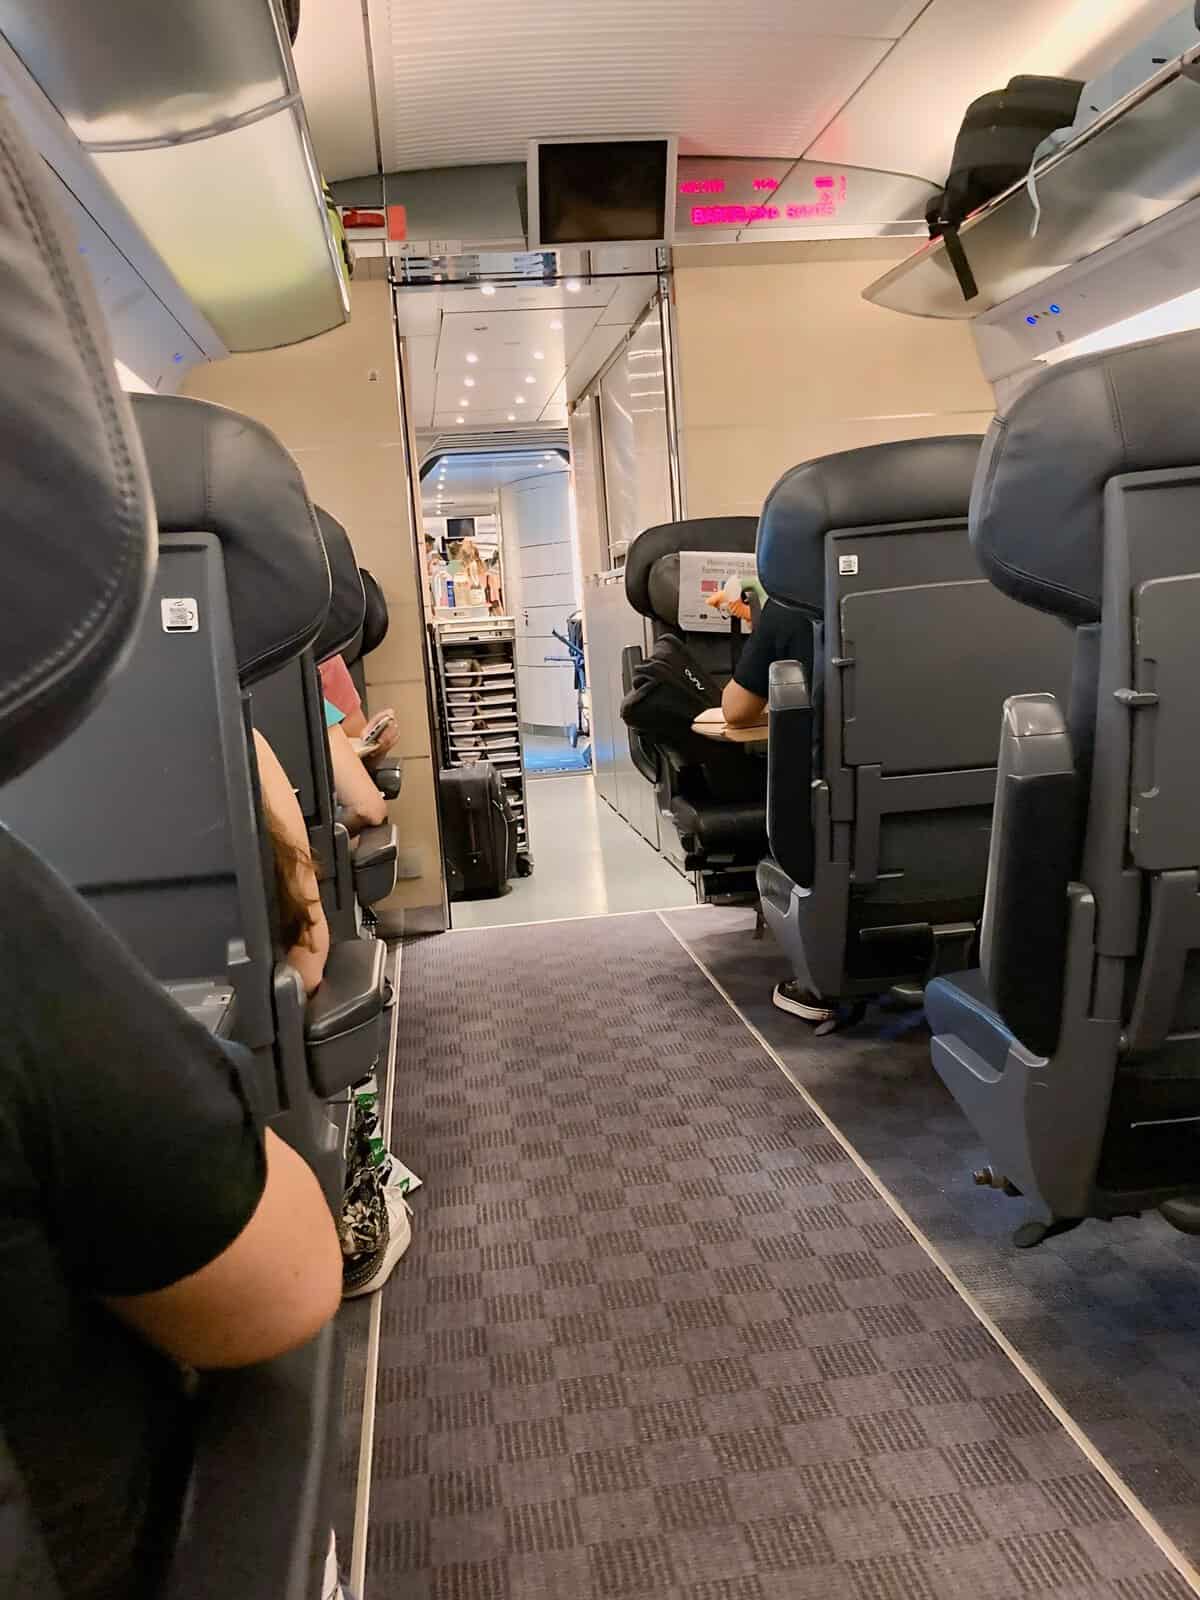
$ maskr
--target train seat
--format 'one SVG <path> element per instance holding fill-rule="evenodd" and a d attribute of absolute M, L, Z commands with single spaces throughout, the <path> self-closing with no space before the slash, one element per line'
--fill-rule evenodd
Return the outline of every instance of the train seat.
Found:
<path fill-rule="evenodd" d="M 223 573 L 228 589 L 237 677 L 243 689 L 253 688 L 253 718 L 294 778 L 274 737 L 285 743 L 303 723 L 294 703 L 269 729 L 259 718 L 261 686 L 299 681 L 312 689 L 306 704 L 309 723 L 320 715 L 319 751 L 325 753 L 324 722 L 312 649 L 327 621 L 331 591 L 329 562 L 317 520 L 294 461 L 268 430 L 229 409 L 182 397 L 142 395 L 132 397 L 157 507 L 161 544 L 207 540 L 214 589 Z M 321 987 L 306 1003 L 304 1023 L 308 1069 L 317 1094 L 328 1098 L 370 1074 L 383 1043 L 385 991 L 382 950 L 356 936 L 352 907 L 340 930 L 330 917 L 332 942 Z M 351 899 L 348 846 L 339 851 L 334 837 L 333 858 L 340 862 L 341 891 Z M 334 1037 L 330 1017 L 345 1018 L 356 1042 L 352 1051 Z M 364 1007 L 374 1010 L 374 1031 L 361 1027 Z"/>
<path fill-rule="evenodd" d="M 224 964 L 227 941 L 186 948 L 172 935 L 179 890 L 174 864 L 156 899 L 110 882 L 104 873 L 121 859 L 115 833 L 144 838 L 157 861 L 159 813 L 147 794 L 169 744 L 171 760 L 198 793 L 193 819 L 209 820 L 208 779 L 222 757 L 205 698 L 193 715 L 188 701 L 195 684 L 181 667 L 182 703 L 169 697 L 140 648 L 149 635 L 181 647 L 175 658 L 209 656 L 213 630 L 227 643 L 232 635 L 225 592 L 200 586 L 215 566 L 211 539 L 164 540 L 155 573 L 153 507 L 138 435 L 117 384 L 103 321 L 73 239 L 61 228 L 42 160 L 30 149 L 0 102 L 0 350 L 0 406 L 5 418 L 0 531 L 5 580 L 14 596 L 0 638 L 0 816 L 74 881 L 73 861 L 101 892 L 92 901 L 143 959 L 155 952 L 146 905 L 164 909 L 162 967 L 214 948 Z M 173 1600 L 228 1593 L 277 1600 L 315 1600 L 328 1540 L 327 1489 L 332 1483 L 340 1383 L 331 1326 L 307 1345 L 263 1366 L 198 1380 L 187 1533 L 177 1548 L 167 1591 Z M 0 1447 L 0 1572 L 24 1593 L 48 1600 L 57 1588 L 41 1561 L 33 1510 L 16 1497 L 25 1473 L 14 1436 L 9 1429 Z M 245 830 L 220 822 L 207 839 L 198 897 L 214 916 L 239 912 L 236 892 L 224 899 L 223 882 L 258 869 L 244 737 Z M 318 608 L 303 601 L 305 586 L 322 608 L 328 603 L 327 577 L 305 564 L 300 550 L 301 578 L 283 595 L 289 633 L 318 630 Z M 269 1017 L 272 973 L 255 943 L 266 927 L 265 896 L 261 916 L 238 923 L 238 977 L 254 974 Z M 248 982 L 237 1018 L 253 1032 L 255 1009 Z M 241 632 L 250 657 L 280 642 Z M 134 686 L 141 696 L 110 715 L 118 692 Z M 19 909 L 6 933 L 15 951 L 21 936 Z M 233 702 L 220 715 L 239 726 L 236 673 Z M 112 803 L 132 797 L 142 808 L 112 813 Z M 96 727 L 103 733 L 89 748 L 80 740 Z"/>
<path fill-rule="evenodd" d="M 934 1064 L 986 1145 L 994 1165 L 979 1176 L 1023 1195 L 1030 1211 L 1016 1241 L 1027 1246 L 1087 1216 L 1111 1217 L 1154 1204 L 1190 1232 L 1200 1219 L 1200 915 L 1200 632 L 1200 425 L 1185 400 L 1200 368 L 1200 333 L 1192 332 L 1069 361 L 1043 375 L 998 418 L 985 442 L 971 509 L 971 540 L 992 586 L 1030 611 L 1062 619 L 1075 642 L 1071 698 L 1043 694 L 1011 698 L 1003 709 L 996 804 L 978 970 L 931 983 L 927 996 Z"/>
<path fill-rule="evenodd" d="M 630 545 L 625 566 L 625 592 L 632 607 L 650 621 L 654 647 L 649 669 L 641 646 L 627 646 L 622 655 L 623 709 L 634 766 L 655 786 L 660 811 L 672 821 L 683 843 L 689 869 L 700 872 L 705 897 L 755 898 L 754 869 L 766 850 L 765 767 L 760 758 L 739 747 L 724 746 L 694 733 L 690 725 L 700 710 L 711 704 L 731 675 L 736 644 L 731 631 L 705 632 L 679 625 L 679 555 L 685 551 L 752 554 L 758 521 L 747 516 L 684 520 L 648 528 Z M 652 679 L 656 664 L 663 667 L 679 692 L 660 696 Z"/>
<path fill-rule="evenodd" d="M 995 775 L 995 722 L 1005 697 L 1022 689 L 1059 691 L 1069 678 L 1070 640 L 1060 623 L 1016 605 L 984 579 L 967 538 L 967 509 L 980 446 L 978 436 L 955 436 L 879 444 L 808 461 L 785 474 L 762 510 L 757 546 L 759 577 L 771 599 L 807 614 L 814 626 L 813 683 L 795 663 L 773 665 L 770 700 L 768 828 L 772 853 L 757 872 L 764 915 L 804 988 L 825 1004 L 856 1003 L 898 985 L 920 985 L 936 971 L 954 970 L 971 958 L 982 910 Z"/>
<path fill-rule="evenodd" d="M 328 620 L 312 651 L 318 666 L 329 658 L 362 648 L 367 607 L 363 578 L 348 535 L 343 525 L 320 507 L 315 508 L 330 567 L 333 595 Z M 362 908 L 370 908 L 390 896 L 396 884 L 398 847 L 395 825 L 387 823 L 363 829 L 350 845 L 350 862 L 355 895 Z M 382 793 L 389 798 L 391 790 L 398 792 L 398 770 L 392 767 L 371 773 Z"/>

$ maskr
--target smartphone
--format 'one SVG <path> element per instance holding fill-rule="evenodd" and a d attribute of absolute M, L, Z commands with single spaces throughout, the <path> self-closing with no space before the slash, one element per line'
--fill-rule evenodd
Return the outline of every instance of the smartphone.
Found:
<path fill-rule="evenodd" d="M 382 733 L 395 719 L 393 712 L 389 711 L 380 714 L 372 720 L 364 730 L 361 742 L 365 744 L 371 744 L 376 743 Z"/>

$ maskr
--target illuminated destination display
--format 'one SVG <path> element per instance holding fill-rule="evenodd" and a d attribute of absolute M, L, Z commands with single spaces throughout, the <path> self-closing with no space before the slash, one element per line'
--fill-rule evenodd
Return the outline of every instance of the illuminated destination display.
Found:
<path fill-rule="evenodd" d="M 892 233 L 921 235 L 924 231 L 924 209 L 935 188 L 919 178 L 864 169 L 845 169 L 783 158 L 679 157 L 676 205 L 676 241 L 703 236 L 737 235 L 748 226 L 763 230 L 819 230 L 823 225 L 841 232 L 860 231 L 865 236 Z"/>

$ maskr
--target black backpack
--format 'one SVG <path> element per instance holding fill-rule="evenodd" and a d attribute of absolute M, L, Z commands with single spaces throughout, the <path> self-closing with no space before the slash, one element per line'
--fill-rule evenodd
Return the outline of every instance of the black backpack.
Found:
<path fill-rule="evenodd" d="M 943 191 L 929 202 L 925 216 L 931 237 L 945 236 L 947 248 L 967 300 L 974 298 L 978 291 L 957 236 L 957 229 L 969 214 L 1027 176 L 1036 148 L 1048 134 L 1073 122 L 1084 86 L 1081 80 L 1039 76 L 1013 76 L 1005 89 L 983 95 L 969 105 L 955 144 L 950 173 Z"/>

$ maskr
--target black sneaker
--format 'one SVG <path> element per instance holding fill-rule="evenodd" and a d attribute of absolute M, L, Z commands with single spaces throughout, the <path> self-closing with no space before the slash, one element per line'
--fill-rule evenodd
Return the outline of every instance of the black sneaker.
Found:
<path fill-rule="evenodd" d="M 837 1010 L 825 1004 L 794 979 L 776 986 L 772 997 L 774 1005 L 779 1009 L 813 1024 L 822 1024 L 837 1020 Z"/>

